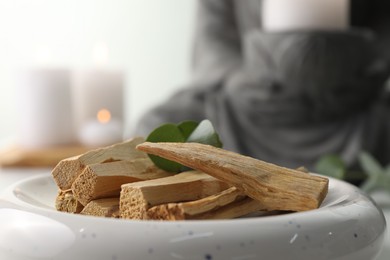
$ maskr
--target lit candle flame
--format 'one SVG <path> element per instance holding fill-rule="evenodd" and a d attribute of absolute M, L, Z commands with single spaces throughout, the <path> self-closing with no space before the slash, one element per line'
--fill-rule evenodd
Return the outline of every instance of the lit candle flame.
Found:
<path fill-rule="evenodd" d="M 105 124 L 109 122 L 111 118 L 111 114 L 109 110 L 105 109 L 100 109 L 102 110 L 99 110 L 97 114 L 97 118 L 99 122 Z"/>

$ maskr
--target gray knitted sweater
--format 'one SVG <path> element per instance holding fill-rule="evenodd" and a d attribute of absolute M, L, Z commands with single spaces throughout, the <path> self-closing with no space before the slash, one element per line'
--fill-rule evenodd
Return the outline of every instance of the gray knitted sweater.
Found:
<path fill-rule="evenodd" d="M 160 124 L 168 122 L 179 122 L 185 120 L 200 120 L 207 118 L 211 120 L 220 134 L 225 148 L 288 167 L 306 166 L 311 170 L 315 162 L 324 154 L 335 153 L 341 155 L 349 165 L 353 165 L 360 150 L 366 150 L 372 153 L 383 163 L 390 163 L 390 124 L 385 86 L 389 73 L 387 62 L 390 56 L 390 35 L 390 12 L 388 1 L 355 1 L 352 11 L 352 27 L 348 32 L 325 31 L 295 31 L 275 33 L 267 33 L 262 30 L 260 15 L 261 0 L 201 0 L 199 4 L 198 25 L 194 48 L 194 78 L 192 82 L 166 101 L 144 115 L 138 125 L 136 134 L 145 135 Z"/>

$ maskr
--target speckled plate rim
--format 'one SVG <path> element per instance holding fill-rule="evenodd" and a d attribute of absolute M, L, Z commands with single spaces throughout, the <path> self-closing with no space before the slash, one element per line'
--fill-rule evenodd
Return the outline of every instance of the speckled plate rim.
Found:
<path fill-rule="evenodd" d="M 3 212 L 8 213 L 11 219 L 13 213 L 17 216 L 24 212 L 44 217 L 48 219 L 65 225 L 67 229 L 71 229 L 72 236 L 77 243 L 71 243 L 67 249 L 62 249 L 71 258 L 70 252 L 79 252 L 90 245 L 83 240 L 86 230 L 94 230 L 93 234 L 112 232 L 112 237 L 108 236 L 106 240 L 128 240 L 139 244 L 132 247 L 131 252 L 137 254 L 137 259 L 174 259 L 173 255 L 192 255 L 192 259 L 231 259 L 225 257 L 235 254 L 239 258 L 250 252 L 254 260 L 261 256 L 270 259 L 296 259 L 299 255 L 300 259 L 358 259 L 370 259 L 377 254 L 382 243 L 386 227 L 385 219 L 382 212 L 372 200 L 356 187 L 345 182 L 330 178 L 328 194 L 319 209 L 302 212 L 260 217 L 243 218 L 228 220 L 153 221 L 111 219 L 78 215 L 54 211 L 54 200 L 57 193 L 57 187 L 49 174 L 44 174 L 22 180 L 9 187 L 6 191 L 0 194 L 0 220 Z M 101 247 L 108 251 L 114 248 L 117 253 L 111 259 L 120 259 L 119 255 L 128 253 L 129 248 L 102 243 Z M 218 247 L 233 248 L 224 255 Z M 98 257 L 102 255 L 89 255 L 89 259 L 108 259 Z M 287 250 L 283 252 L 274 244 L 279 244 L 283 241 L 282 246 Z M 151 252 L 159 252 L 160 258 L 151 257 Z M 120 234 L 124 230 L 130 230 L 136 234 Z M 213 249 L 203 250 L 216 241 Z M 154 245 L 153 247 L 144 247 L 146 241 Z M 211 251 L 214 258 L 207 258 Z M 2 247 L 0 234 L 0 257 Z M 240 248 L 245 244 L 247 248 Z M 67 259 L 59 257 L 54 259 Z M 237 248 L 232 251 L 237 243 Z M 153 233 L 153 237 L 147 236 Z M 35 253 L 30 250 L 29 254 Z"/>
<path fill-rule="evenodd" d="M 32 209 L 45 212 L 50 212 L 55 211 L 56 213 L 63 214 L 71 218 L 77 217 L 88 218 L 104 222 L 116 222 L 120 221 L 131 222 L 145 222 L 141 220 L 126 220 L 88 216 L 58 212 L 54 208 L 55 199 L 58 189 L 53 180 L 50 174 L 45 173 L 23 179 L 11 185 L 2 193 L 0 193 L 0 199 L 14 204 L 26 210 Z M 295 212 L 277 215 L 270 215 L 255 217 L 220 220 L 188 220 L 182 221 L 187 223 L 191 222 L 195 223 L 220 222 L 258 221 L 278 220 L 285 218 L 299 218 L 302 216 L 308 216 L 314 214 L 320 214 L 325 211 L 336 210 L 340 208 L 353 207 L 362 200 L 370 204 L 381 213 L 380 209 L 371 198 L 358 188 L 348 183 L 329 177 L 325 177 L 329 179 L 329 190 L 327 195 L 318 209 L 301 212 Z M 147 222 L 151 222 L 164 223 L 160 221 L 153 221 L 149 220 Z M 50 196 L 41 201 L 45 195 Z M 30 186 L 30 189 L 25 188 Z"/>

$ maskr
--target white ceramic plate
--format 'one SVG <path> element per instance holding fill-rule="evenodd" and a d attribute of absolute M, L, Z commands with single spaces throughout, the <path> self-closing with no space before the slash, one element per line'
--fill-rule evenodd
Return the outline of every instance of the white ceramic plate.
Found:
<path fill-rule="evenodd" d="M 135 221 L 101 218 L 68 214 L 55 211 L 53 207 L 57 188 L 49 175 L 42 175 L 21 181 L 8 189 L 0 198 L 0 259 L 14 260 L 35 259 L 84 259 L 98 260 L 193 259 L 211 260 L 222 259 L 298 259 L 302 260 L 325 259 L 339 259 L 364 260 L 373 259 L 378 253 L 383 241 L 386 225 L 383 215 L 376 205 L 355 187 L 342 181 L 330 179 L 329 193 L 320 208 L 311 211 L 274 216 L 247 218 L 230 220 L 161 222 L 157 221 Z"/>

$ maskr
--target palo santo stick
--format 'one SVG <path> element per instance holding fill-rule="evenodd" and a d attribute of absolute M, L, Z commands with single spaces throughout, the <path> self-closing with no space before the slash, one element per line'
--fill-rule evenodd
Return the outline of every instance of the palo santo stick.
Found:
<path fill-rule="evenodd" d="M 79 213 L 83 210 L 83 205 L 77 201 L 73 194 L 71 190 L 62 191 L 60 190 L 56 198 L 55 206 L 58 211 L 66 212 L 71 213 Z"/>
<path fill-rule="evenodd" d="M 87 165 L 92 164 L 123 160 L 133 160 L 139 158 L 146 158 L 145 154 L 136 150 L 135 148 L 138 144 L 143 142 L 145 140 L 140 137 L 128 141 L 103 148 L 90 151 L 81 155 L 80 155 L 65 159 L 59 162 L 52 172 L 52 175 L 57 185 L 61 190 L 65 190 L 70 189 L 73 182 L 81 173 Z"/>
<path fill-rule="evenodd" d="M 229 219 L 236 218 L 248 215 L 255 212 L 266 211 L 265 207 L 258 201 L 253 199 L 249 197 L 245 197 L 244 199 L 236 201 L 220 208 L 207 212 L 189 217 L 188 219 Z"/>
<path fill-rule="evenodd" d="M 184 165 L 204 172 L 236 187 L 250 197 L 259 201 L 269 210 L 278 210 L 303 211 L 318 208 L 328 192 L 328 179 L 318 176 L 303 173 L 299 171 L 282 167 L 249 157 L 225 150 L 197 143 L 147 143 L 136 146 L 139 150 L 178 162 Z"/>
<path fill-rule="evenodd" d="M 257 211 L 264 210 L 264 206 L 259 202 L 248 197 L 234 187 L 232 187 L 217 194 L 209 196 L 199 200 L 189 202 L 175 203 L 170 203 L 156 206 L 149 209 L 147 213 L 149 219 L 164 220 L 175 220 L 198 219 L 229 219 L 244 216 Z"/>
<path fill-rule="evenodd" d="M 141 158 L 131 161 L 120 161 L 101 164 L 96 164 L 88 165 L 72 184 L 72 190 L 75 197 L 81 204 L 86 205 L 91 201 L 100 198 L 115 197 L 119 197 L 122 184 L 134 182 L 154 179 L 172 176 L 172 174 L 157 168 L 149 158 Z"/>
<path fill-rule="evenodd" d="M 195 215 L 207 212 L 216 208 L 224 206 L 235 201 L 240 200 L 247 196 L 240 191 L 234 187 L 230 187 L 230 188 L 218 193 L 204 198 L 199 200 L 181 203 L 178 203 L 183 210 L 185 214 L 191 215 Z"/>
<path fill-rule="evenodd" d="M 88 203 L 81 212 L 80 214 L 87 215 L 104 217 L 108 217 L 119 218 L 119 199 L 118 197 L 116 198 L 106 198 L 102 199 L 94 200 Z"/>
<path fill-rule="evenodd" d="M 228 185 L 211 176 L 204 173 L 193 171 L 172 175 L 174 176 L 153 180 L 132 183 L 122 185 L 122 188 L 120 196 L 120 214 L 121 218 L 132 219 L 147 219 L 147 210 L 151 207 L 157 205 L 171 202 L 190 201 L 203 198 L 219 192 L 228 188 Z"/>

